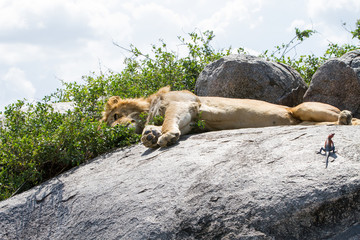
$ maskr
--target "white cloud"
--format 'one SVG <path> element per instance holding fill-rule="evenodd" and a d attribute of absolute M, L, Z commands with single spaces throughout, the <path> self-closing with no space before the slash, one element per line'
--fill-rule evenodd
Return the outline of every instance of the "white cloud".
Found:
<path fill-rule="evenodd" d="M 8 90 L 17 92 L 23 94 L 25 98 L 26 97 L 31 98 L 35 95 L 36 91 L 35 87 L 33 85 L 26 77 L 25 72 L 18 68 L 14 67 L 9 69 L 9 71 L 5 74 L 4 78 L 5 82 L 8 87 Z"/>
<path fill-rule="evenodd" d="M 177 36 L 181 35 L 181 36 L 185 35 L 184 32 L 189 32 L 193 31 L 197 24 L 194 24 L 195 18 L 192 12 L 193 8 L 189 12 L 183 8 L 186 4 L 177 0 L 171 4 L 170 1 L 146 1 L 140 0 L 138 1 L 127 1 L 127 3 L 123 4 L 123 13 L 127 14 L 129 18 L 129 27 L 130 33 L 126 39 L 121 39 L 115 38 L 114 41 L 121 46 L 128 48 L 130 44 L 132 44 L 144 52 L 149 53 L 152 51 L 151 44 L 159 45 L 159 40 L 163 40 L 167 45 L 168 49 L 176 50 L 179 43 Z M 180 10 L 172 5 L 178 5 L 180 4 L 183 10 Z M 120 53 L 120 49 L 115 50 Z"/>
<path fill-rule="evenodd" d="M 286 29 L 288 32 L 293 34 L 295 28 L 299 28 L 301 30 L 316 30 L 318 26 L 318 24 L 315 24 L 311 22 L 303 20 L 304 19 L 297 19 L 293 20 L 288 28 Z"/>
<path fill-rule="evenodd" d="M 6 4 L 12 1 L 3 1 L 0 5 L 0 30 L 2 31 L 17 28 L 15 29 L 19 29 L 26 28 L 26 22 L 24 18 L 22 18 L 20 14 L 16 13 L 15 9 L 12 5 Z"/>
<path fill-rule="evenodd" d="M 92 72 L 99 72 L 99 70 L 106 71 L 109 69 L 115 71 L 120 71 L 120 69 L 123 64 L 123 59 L 121 55 L 119 50 L 113 45 L 111 41 L 101 41 L 97 40 L 92 41 L 88 40 L 83 42 L 82 48 L 75 52 L 68 52 L 62 53 L 61 51 L 53 53 L 60 57 L 58 65 L 54 66 L 53 72 L 56 78 L 60 79 L 66 82 L 71 82 L 75 81 L 79 82 L 81 76 L 90 74 Z M 120 54 L 113 54 L 116 52 Z M 69 58 L 72 61 L 68 61 Z"/>
<path fill-rule="evenodd" d="M 352 45 L 353 41 L 350 33 L 343 28 L 342 23 L 346 23 L 350 25 L 348 28 L 352 30 L 352 26 L 359 17 L 358 15 L 360 11 L 360 0 L 307 0 L 306 3 L 307 14 L 314 26 L 313 28 L 318 32 L 318 35 L 322 38 L 318 42 L 319 47 L 326 48 L 330 42 L 340 44 L 348 43 Z"/>
<path fill-rule="evenodd" d="M 304 20 L 300 19 L 297 19 L 293 21 L 287 30 L 289 32 L 293 32 L 295 28 L 302 28 L 300 29 L 306 28 L 306 26 L 305 28 L 306 24 Z"/>
<path fill-rule="evenodd" d="M 0 44 L 0 51 L 1 52 L 0 59 L 0 64 L 5 65 L 14 65 L 25 62 L 30 62 L 39 61 L 45 59 L 47 57 L 40 46 L 38 46 L 30 44 L 16 43 L 13 44 L 9 43 Z"/>
<path fill-rule="evenodd" d="M 115 0 L 94 1 L 84 0 L 71 1 L 55 0 L 50 1 L 44 0 L 18 0 L 14 1 L 8 0 L 0 0 L 0 67 L 1 101 L 8 102 L 7 99 L 31 98 L 36 94 L 51 94 L 59 85 L 59 78 L 68 81 L 80 81 L 82 75 L 86 75 L 91 71 L 96 71 L 99 67 L 99 61 L 112 67 L 122 60 L 122 56 L 115 55 L 112 40 L 128 40 L 131 33 L 131 27 L 128 16 L 123 13 L 122 5 Z M 29 91 L 24 91 L 23 86 Z M 43 95 L 36 97 L 41 99 Z"/>
<path fill-rule="evenodd" d="M 95 1 L 83 0 L 73 1 L 53 0 L 49 1 L 45 0 L 37 0 L 29 1 L 25 0 L 5 1 L 0 8 L 0 38 L 4 41 L 14 42 L 14 40 L 20 42 L 32 42 L 35 44 L 53 44 L 62 45 L 69 42 L 75 42 L 80 39 L 106 38 L 111 40 L 111 38 L 124 39 L 128 36 L 131 31 L 129 21 L 129 17 L 123 13 L 122 5 L 118 4 L 114 8 L 115 0 Z"/>
<path fill-rule="evenodd" d="M 4 76 L 2 76 L 0 82 L 2 86 L 1 89 L 1 102 L 4 102 L 9 103 L 13 101 L 15 101 L 15 99 L 21 99 L 25 98 L 29 99 L 33 99 L 36 93 L 36 90 L 32 83 L 28 80 L 24 71 L 18 68 L 14 67 L 11 67 Z"/>
<path fill-rule="evenodd" d="M 31 26 L 34 16 L 39 16 L 45 13 L 51 9 L 57 8 L 60 1 L 55 0 L 53 1 L 35 0 L 31 1 L 21 0 L 13 1 L 9 0 L 5 0 L 1 2 L 0 11 L 0 30 L 29 29 Z"/>
<path fill-rule="evenodd" d="M 170 20 L 176 22 L 182 22 L 179 18 L 179 14 L 176 13 L 162 5 L 155 3 L 152 2 L 143 4 L 135 4 L 132 2 L 128 2 L 130 3 L 125 4 L 125 9 L 129 11 L 132 17 L 136 20 L 143 19 L 149 15 L 151 15 L 155 17 L 167 17 L 172 16 L 172 18 L 168 20 Z"/>
<path fill-rule="evenodd" d="M 190 19 L 178 12 L 164 6 L 160 4 L 152 2 L 148 3 L 148 2 L 141 4 L 136 4 L 132 2 L 128 2 L 127 4 L 124 4 L 124 8 L 131 17 L 131 22 L 129 23 L 133 25 L 133 28 L 137 28 L 142 30 L 148 29 L 152 30 L 161 31 L 172 30 L 167 28 L 170 24 L 174 28 L 179 28 L 190 25 Z M 146 33 L 145 30 L 144 37 Z"/>
<path fill-rule="evenodd" d="M 255 29 L 259 25 L 263 23 L 263 18 L 264 20 L 263 16 L 259 16 L 259 17 L 256 18 L 258 19 L 254 19 L 252 23 L 250 25 L 250 29 Z"/>
<path fill-rule="evenodd" d="M 97 36 L 97 37 L 110 39 L 114 38 L 119 39 L 127 39 L 129 34 L 131 33 L 130 20 L 129 16 L 124 13 L 123 4 L 118 4 L 117 0 L 97 1 L 81 0 L 76 2 L 76 4 L 68 5 L 67 10 L 75 16 L 82 16 Z"/>
<path fill-rule="evenodd" d="M 321 14 L 330 10 L 344 10 L 354 12 L 359 12 L 360 8 L 360 1 L 358 0 L 315 0 L 317 1 L 312 0 L 308 0 L 307 3 L 307 8 L 308 14 L 310 18 L 315 18 L 319 16 L 319 14 Z"/>
<path fill-rule="evenodd" d="M 211 17 L 204 20 L 200 23 L 200 29 L 212 29 L 217 33 L 221 33 L 225 32 L 227 27 L 231 24 L 245 21 L 249 23 L 249 28 L 255 28 L 253 20 L 256 21 L 256 18 L 252 19 L 254 14 L 260 10 L 262 6 L 262 0 L 247 1 L 243 0 L 236 0 L 227 2 L 224 7 L 216 11 Z M 262 22 L 262 18 L 261 16 L 257 18 L 258 22 Z"/>

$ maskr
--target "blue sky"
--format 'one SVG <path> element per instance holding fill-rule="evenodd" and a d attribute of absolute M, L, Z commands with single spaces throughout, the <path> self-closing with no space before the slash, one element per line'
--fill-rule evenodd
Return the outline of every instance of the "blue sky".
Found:
<path fill-rule="evenodd" d="M 123 66 L 124 57 L 127 53 L 113 45 L 113 41 L 127 48 L 131 43 L 145 52 L 161 38 L 168 44 L 168 49 L 182 52 L 177 36 L 186 37 L 188 33 L 198 29 L 202 31 L 213 30 L 216 36 L 212 46 L 218 49 L 230 47 L 234 48 L 243 47 L 250 53 L 257 54 L 267 49 L 272 50 L 274 46 L 286 43 L 294 37 L 294 28 L 313 29 L 319 32 L 297 48 L 297 54 L 322 54 L 330 42 L 359 44 L 342 26 L 343 21 L 347 23 L 347 28 L 353 30 L 357 19 L 360 19 L 360 0 L 225 0 L 221 1 L 209 0 L 164 0 L 160 1 L 142 0 L 104 0 L 100 1 L 90 0 L 0 0 L 0 112 L 7 105 L 19 99 L 40 100 L 61 86 L 60 79 L 67 82 L 80 81 L 82 76 L 95 72 L 110 70 L 120 72 Z"/>

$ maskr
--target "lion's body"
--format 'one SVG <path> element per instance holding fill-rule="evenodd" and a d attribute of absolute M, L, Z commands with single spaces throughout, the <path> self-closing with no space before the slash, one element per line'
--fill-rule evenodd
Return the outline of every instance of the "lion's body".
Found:
<path fill-rule="evenodd" d="M 156 93 L 147 98 L 129 99 L 121 99 L 117 97 L 110 98 L 107 104 L 103 119 L 110 125 L 125 124 L 134 127 L 139 134 L 142 129 L 142 141 L 146 147 L 155 147 L 159 146 L 164 147 L 175 143 L 181 135 L 189 133 L 196 122 L 200 119 L 204 123 L 205 131 L 245 128 L 262 127 L 285 125 L 306 124 L 350 124 L 359 125 L 359 120 L 355 119 L 351 119 L 351 113 L 347 111 L 342 112 L 337 108 L 330 105 L 316 102 L 306 102 L 292 108 L 285 106 L 273 104 L 259 100 L 245 99 L 236 99 L 216 97 L 199 97 L 188 91 L 170 91 L 169 86 L 161 89 Z M 164 119 L 162 126 L 149 125 L 156 116 L 162 116 Z M 149 113 L 145 125 L 141 124 L 141 120 L 139 116 L 143 112 Z"/>
<path fill-rule="evenodd" d="M 205 123 L 206 130 L 217 130 L 232 129 L 245 128 L 262 127 L 282 125 L 291 125 L 299 123 L 290 113 L 285 106 L 273 104 L 267 102 L 249 99 L 235 99 L 216 97 L 199 97 L 201 104 L 200 108 L 201 118 Z"/>

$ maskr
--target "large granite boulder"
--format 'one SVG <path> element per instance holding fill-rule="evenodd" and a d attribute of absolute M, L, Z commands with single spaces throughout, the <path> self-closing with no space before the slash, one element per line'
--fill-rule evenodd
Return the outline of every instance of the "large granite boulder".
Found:
<path fill-rule="evenodd" d="M 290 67 L 284 64 L 264 60 L 264 59 L 249 55 L 231 55 L 222 58 L 206 66 L 197 79 L 195 91 L 198 96 L 215 96 L 235 98 L 246 98 L 262 100 L 273 103 L 290 106 L 295 106 L 303 101 L 303 96 L 307 89 L 307 85 L 301 77 L 300 74 Z"/>
<path fill-rule="evenodd" d="M 67 172 L 35 188 L 0 203 L 0 239 L 182 239 L 359 239 L 360 235 L 360 128 L 353 126 L 285 126 L 257 129 L 247 129 L 212 132 L 182 137 L 181 141 L 173 147 L 152 150 L 139 145 L 117 150 L 102 156 L 89 163 Z M 326 156 L 314 153 L 322 146 L 327 134 L 335 132 L 334 142 L 338 152 L 330 157 L 329 166 L 325 168 Z"/>
<path fill-rule="evenodd" d="M 336 106 L 342 110 L 346 109 L 351 111 L 355 117 L 360 117 L 360 50 L 345 53 L 342 57 L 331 59 L 324 63 L 316 72 L 313 77 L 309 88 L 304 96 L 304 101 L 317 101 L 327 103 Z"/>

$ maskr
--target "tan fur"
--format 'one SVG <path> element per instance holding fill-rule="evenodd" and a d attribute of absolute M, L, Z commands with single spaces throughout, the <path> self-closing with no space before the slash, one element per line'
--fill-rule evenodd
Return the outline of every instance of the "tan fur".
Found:
<path fill-rule="evenodd" d="M 285 106 L 268 103 L 263 101 L 248 99 L 236 99 L 216 97 L 199 97 L 188 91 L 170 91 L 170 87 L 164 87 L 154 94 L 147 98 L 125 99 L 120 99 L 120 97 L 112 97 L 108 100 L 102 120 L 113 126 L 120 124 L 135 128 L 136 132 L 142 133 L 142 141 L 145 146 L 150 147 L 155 147 L 159 146 L 164 147 L 175 143 L 181 135 L 189 133 L 200 115 L 200 119 L 205 123 L 205 131 L 273 126 L 302 124 L 306 125 L 325 124 L 360 125 L 360 120 L 352 119 L 350 111 L 341 111 L 337 108 L 327 104 L 316 102 L 306 102 L 292 108 Z M 154 126 L 149 123 L 157 116 L 163 116 L 164 120 L 162 126 Z M 143 112 L 149 113 L 145 125 L 142 125 L 139 116 Z"/>
<path fill-rule="evenodd" d="M 170 87 L 165 87 L 160 89 L 157 93 L 153 94 L 147 98 L 123 99 L 117 96 L 110 97 L 105 107 L 105 111 L 103 112 L 103 116 L 102 121 L 106 122 L 109 126 L 124 125 L 129 125 L 135 127 L 135 131 L 138 133 L 141 133 L 143 126 L 137 126 L 140 122 L 142 120 L 139 115 L 143 112 L 148 112 L 151 104 L 153 100 L 158 98 L 161 95 L 170 91 Z"/>

